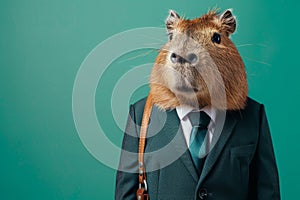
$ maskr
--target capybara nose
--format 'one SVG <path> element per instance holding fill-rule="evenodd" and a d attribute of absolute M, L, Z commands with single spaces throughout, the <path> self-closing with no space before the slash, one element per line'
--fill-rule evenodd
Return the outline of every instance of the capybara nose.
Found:
<path fill-rule="evenodd" d="M 187 55 L 187 59 L 190 64 L 195 64 L 196 63 L 198 59 L 196 54 L 192 53 Z"/>
<path fill-rule="evenodd" d="M 176 54 L 177 53 L 172 53 L 170 56 L 171 62 L 175 64 L 178 63 L 182 64 L 188 61 L 186 60 L 181 56 Z"/>
<path fill-rule="evenodd" d="M 186 58 L 173 52 L 170 56 L 170 58 L 171 62 L 175 64 L 177 63 L 181 64 L 188 63 L 193 64 L 197 62 L 197 56 L 193 53 L 187 55 Z"/>

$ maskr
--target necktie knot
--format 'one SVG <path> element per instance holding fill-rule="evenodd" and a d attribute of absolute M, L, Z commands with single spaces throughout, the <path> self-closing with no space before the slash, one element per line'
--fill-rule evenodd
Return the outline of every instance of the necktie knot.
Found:
<path fill-rule="evenodd" d="M 200 127 L 206 129 L 207 129 L 207 128 L 209 124 L 211 119 L 204 111 L 199 111 L 201 112 L 190 112 L 188 115 L 188 116 L 193 127 L 198 126 L 196 127 Z"/>

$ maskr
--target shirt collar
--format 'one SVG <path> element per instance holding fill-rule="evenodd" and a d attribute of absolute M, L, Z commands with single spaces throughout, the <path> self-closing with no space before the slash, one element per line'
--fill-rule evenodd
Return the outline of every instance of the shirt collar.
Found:
<path fill-rule="evenodd" d="M 176 107 L 177 114 L 180 120 L 182 120 L 191 112 L 197 112 L 204 111 L 211 119 L 214 124 L 215 122 L 217 113 L 217 109 L 211 106 L 207 106 L 201 109 L 195 109 L 192 107 L 185 105 L 181 105 Z"/>

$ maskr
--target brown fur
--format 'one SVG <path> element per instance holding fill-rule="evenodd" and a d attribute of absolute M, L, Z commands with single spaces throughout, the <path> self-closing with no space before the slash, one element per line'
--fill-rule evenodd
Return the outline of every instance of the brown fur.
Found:
<path fill-rule="evenodd" d="M 235 18 L 222 19 L 221 15 L 215 11 L 211 11 L 201 17 L 190 20 L 179 18 L 170 12 L 170 17 L 166 24 L 168 32 L 173 38 L 168 41 L 160 51 L 152 71 L 150 81 L 150 92 L 153 98 L 153 102 L 161 109 L 174 109 L 176 106 L 185 104 L 196 107 L 213 106 L 218 109 L 227 110 L 236 110 L 244 108 L 248 93 L 248 89 L 245 70 L 243 62 L 236 48 L 228 36 L 235 31 Z M 199 63 L 192 67 L 188 64 L 176 65 L 171 65 L 169 59 L 170 51 L 178 46 L 175 42 L 179 35 L 183 35 L 187 36 L 185 39 L 177 39 L 183 48 L 179 48 L 175 51 L 190 51 L 188 45 L 188 37 L 197 42 L 200 46 L 195 50 L 196 54 L 199 58 Z M 172 88 L 174 85 L 179 84 L 183 85 L 184 83 L 180 74 L 194 87 L 200 89 L 194 93 L 197 103 L 193 101 L 193 95 L 178 92 Z M 221 35 L 221 44 L 215 44 L 210 40 L 215 31 Z M 225 90 L 225 96 L 222 98 L 221 92 Z M 217 75 L 219 71 L 220 76 Z"/>

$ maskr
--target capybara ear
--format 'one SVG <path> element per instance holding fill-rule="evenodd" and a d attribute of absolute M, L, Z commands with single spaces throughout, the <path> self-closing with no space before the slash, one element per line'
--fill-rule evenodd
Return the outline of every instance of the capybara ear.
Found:
<path fill-rule="evenodd" d="M 168 36 L 169 34 L 169 38 L 171 41 L 173 34 L 173 32 L 176 26 L 180 20 L 180 16 L 173 10 L 170 10 L 169 13 L 168 17 L 166 19 L 165 23 L 167 30 Z"/>
<path fill-rule="evenodd" d="M 220 20 L 222 24 L 224 29 L 228 34 L 229 35 L 235 32 L 236 28 L 236 17 L 232 14 L 232 10 L 230 9 L 228 9 L 224 11 L 219 17 Z"/>

